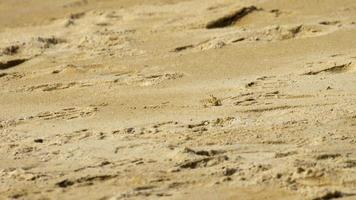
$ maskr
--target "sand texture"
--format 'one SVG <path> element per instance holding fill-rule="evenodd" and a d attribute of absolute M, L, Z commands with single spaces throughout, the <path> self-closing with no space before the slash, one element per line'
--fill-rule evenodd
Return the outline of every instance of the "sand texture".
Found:
<path fill-rule="evenodd" d="M 150 199 L 267 200 L 305 200 L 356 199 L 356 0 L 25 0 L 0 0 L 0 199 L 45 200 L 49 199 L 128 200 Z"/>

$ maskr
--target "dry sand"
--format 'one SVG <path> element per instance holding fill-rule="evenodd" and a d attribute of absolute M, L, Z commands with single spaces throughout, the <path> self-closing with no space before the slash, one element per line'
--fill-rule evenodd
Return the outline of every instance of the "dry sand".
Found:
<path fill-rule="evenodd" d="M 312 199 L 316 200 L 341 199 L 356 199 L 356 0 L 129 0 L 0 0 L 0 199 L 96 199 L 100 200 L 133 199 L 234 199 L 241 200 L 264 199 Z"/>

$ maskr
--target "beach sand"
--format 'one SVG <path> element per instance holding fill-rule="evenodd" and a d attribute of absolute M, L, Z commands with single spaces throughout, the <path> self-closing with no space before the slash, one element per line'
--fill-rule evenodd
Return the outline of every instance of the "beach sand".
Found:
<path fill-rule="evenodd" d="M 247 200 L 268 199 L 272 200 L 297 199 L 323 200 L 336 199 L 356 199 L 356 0 L 119 0 L 0 0 L 0 199 L 93 199 L 97 200 L 174 199 L 228 199 Z"/>

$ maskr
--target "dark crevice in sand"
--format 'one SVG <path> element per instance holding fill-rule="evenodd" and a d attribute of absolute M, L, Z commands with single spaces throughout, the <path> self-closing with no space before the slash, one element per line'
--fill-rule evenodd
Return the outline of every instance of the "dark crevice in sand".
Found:
<path fill-rule="evenodd" d="M 193 48 L 194 48 L 194 45 L 188 45 L 184 46 L 181 46 L 174 49 L 173 52 L 178 52 Z"/>
<path fill-rule="evenodd" d="M 11 60 L 4 62 L 0 62 L 0 70 L 3 70 L 11 68 L 19 65 L 29 60 L 30 59 L 13 59 L 15 60 Z"/>
<path fill-rule="evenodd" d="M 61 188 L 66 188 L 74 185 L 75 184 L 85 184 L 85 183 L 89 184 L 93 184 L 93 182 L 100 182 L 109 180 L 117 177 L 117 175 L 95 175 L 97 176 L 92 176 L 84 177 L 74 180 L 70 180 L 66 179 L 57 183 L 56 182 L 56 186 L 60 187 Z"/>
<path fill-rule="evenodd" d="M 238 21 L 240 20 L 247 15 L 255 11 L 261 10 L 254 6 L 250 6 L 248 7 L 244 7 L 230 14 L 224 16 L 208 23 L 206 26 L 207 29 L 222 28 L 230 26 L 234 24 Z"/>
<path fill-rule="evenodd" d="M 314 198 L 313 200 L 328 200 L 341 198 L 346 197 L 354 196 L 356 194 L 348 194 L 338 191 L 330 191 L 328 192 L 327 192 L 323 195 L 319 197 Z"/>
<path fill-rule="evenodd" d="M 3 77 L 7 76 L 9 74 L 5 73 L 0 73 L 0 78 Z"/>
<path fill-rule="evenodd" d="M 352 62 L 349 63 L 340 65 L 338 65 L 328 68 L 316 71 L 312 71 L 302 74 L 305 75 L 317 75 L 324 72 L 335 73 L 339 73 L 343 72 L 348 71 L 349 67 L 351 66 Z"/>

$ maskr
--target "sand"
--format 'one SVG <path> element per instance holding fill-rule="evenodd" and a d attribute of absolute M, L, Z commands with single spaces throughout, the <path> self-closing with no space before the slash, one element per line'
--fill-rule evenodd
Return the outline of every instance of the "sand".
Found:
<path fill-rule="evenodd" d="M 276 200 L 293 199 L 327 200 L 332 199 L 356 199 L 356 0 L 119 0 L 26 0 L 0 0 L 0 199 L 95 199 L 99 200 L 140 199 L 235 199 L 239 200 L 266 199 Z"/>

